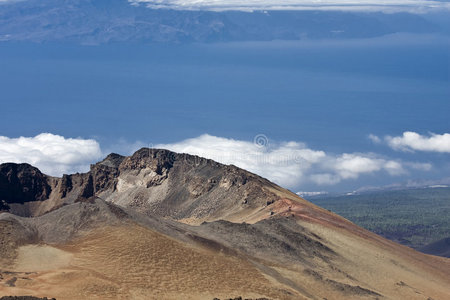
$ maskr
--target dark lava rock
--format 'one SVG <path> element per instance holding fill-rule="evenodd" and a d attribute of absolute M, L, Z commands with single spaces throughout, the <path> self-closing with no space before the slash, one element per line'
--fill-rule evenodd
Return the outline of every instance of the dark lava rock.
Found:
<path fill-rule="evenodd" d="M 47 176 L 43 174 L 36 168 L 28 164 L 21 164 L 8 163 L 0 165 L 0 202 L 0 206 L 6 206 L 6 203 L 21 203 L 35 201 L 40 201 L 48 199 L 52 189 L 48 183 Z M 0 209 L 4 209 L 8 207 L 1 208 Z"/>
<path fill-rule="evenodd" d="M 242 298 L 240 295 L 239 297 L 231 298 L 227 298 L 223 300 L 271 300 L 267 298 Z M 212 300 L 220 300 L 219 298 L 215 298 Z"/>
<path fill-rule="evenodd" d="M 5 297 L 1 297 L 0 300 L 57 300 L 54 298 L 46 298 L 48 297 L 41 298 L 30 296 L 3 296 Z"/>

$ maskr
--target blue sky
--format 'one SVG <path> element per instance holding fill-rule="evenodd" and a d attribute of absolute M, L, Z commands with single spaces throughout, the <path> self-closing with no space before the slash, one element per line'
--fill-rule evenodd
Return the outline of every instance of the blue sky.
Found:
<path fill-rule="evenodd" d="M 111 151 L 128 154 L 142 146 L 155 146 L 207 156 L 228 163 L 233 163 L 255 172 L 295 191 L 308 190 L 347 191 L 370 185 L 375 186 L 415 180 L 438 180 L 448 177 L 450 169 L 449 120 L 450 105 L 449 58 L 450 41 L 448 36 L 396 34 L 372 39 L 298 41 L 242 42 L 215 44 L 163 45 L 117 44 L 98 46 L 84 46 L 55 43 L 3 43 L 0 48 L 0 72 L 2 117 L 0 121 L 0 161 L 27 161 L 54 175 L 87 170 L 89 165 Z M 263 137 L 263 147 L 254 144 L 255 136 Z M 61 156 L 60 151 L 70 154 Z"/>

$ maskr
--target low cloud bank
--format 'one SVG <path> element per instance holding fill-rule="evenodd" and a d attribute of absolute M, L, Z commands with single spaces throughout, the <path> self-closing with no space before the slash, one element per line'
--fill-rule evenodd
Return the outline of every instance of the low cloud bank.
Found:
<path fill-rule="evenodd" d="M 407 151 L 411 152 L 415 151 L 434 152 L 446 153 L 450 153 L 450 133 L 438 134 L 431 133 L 428 135 L 422 135 L 418 133 L 410 131 L 406 131 L 400 136 L 385 136 L 383 140 L 379 137 L 371 134 L 369 137 L 374 143 L 386 143 L 390 147 L 395 150 L 400 151 Z"/>
<path fill-rule="evenodd" d="M 44 173 L 55 176 L 60 176 L 65 173 L 83 172 L 89 170 L 89 164 L 101 158 L 102 154 L 99 143 L 93 139 L 71 138 L 67 138 L 49 133 L 43 133 L 33 137 L 27 137 L 11 138 L 0 135 L 0 163 L 10 162 L 21 163 L 28 163 L 39 168 Z"/>
<path fill-rule="evenodd" d="M 257 136 L 253 142 L 237 140 L 213 136 L 205 134 L 198 137 L 171 144 L 164 144 L 156 145 L 157 148 L 165 148 L 176 152 L 192 154 L 212 159 L 225 164 L 233 164 L 269 179 L 285 187 L 295 187 L 305 183 L 313 183 L 319 185 L 332 185 L 337 184 L 344 180 L 354 180 L 362 176 L 382 172 L 391 176 L 406 175 L 410 169 L 430 170 L 431 165 L 412 162 L 406 162 L 384 158 L 372 153 L 355 153 L 331 154 L 320 150 L 310 149 L 304 143 L 293 142 L 271 143 L 265 136 Z"/>
<path fill-rule="evenodd" d="M 372 153 L 349 153 L 335 154 L 316 149 L 308 148 L 306 144 L 292 141 L 288 142 L 277 142 L 271 141 L 264 135 L 257 135 L 253 141 L 244 141 L 204 134 L 198 137 L 184 140 L 176 143 L 155 145 L 154 148 L 163 148 L 182 153 L 187 153 L 204 157 L 226 164 L 233 164 L 269 179 L 282 186 L 290 188 L 295 188 L 305 184 L 314 184 L 322 186 L 335 185 L 345 180 L 356 180 L 362 176 L 377 174 L 384 176 L 396 176 L 408 174 L 411 170 L 428 171 L 432 169 L 432 165 L 428 164 L 391 159 Z M 43 133 L 33 137 L 26 137 L 12 138 L 0 136 L 0 163 L 8 162 L 29 163 L 37 167 L 44 173 L 55 176 L 60 176 L 65 173 L 84 172 L 89 170 L 89 165 L 98 161 L 106 155 L 101 149 L 99 143 L 93 139 L 73 138 L 67 138 L 49 133 Z M 130 155 L 130 151 L 142 146 L 142 143 L 128 144 L 124 141 L 118 141 L 116 148 L 124 150 Z"/>
<path fill-rule="evenodd" d="M 441 1 L 423 0 L 393 0 L 389 1 L 361 0 L 343 0 L 339 1 L 333 0 L 322 1 L 308 0 L 248 0 L 244 1 L 230 0 L 198 0 L 194 1 L 178 0 L 128 0 L 133 5 L 143 4 L 152 9 L 196 10 L 223 11 L 234 10 L 243 11 L 288 10 L 324 10 L 347 11 L 368 11 L 397 12 L 405 12 L 420 13 L 432 10 L 449 9 L 449 4 Z"/>

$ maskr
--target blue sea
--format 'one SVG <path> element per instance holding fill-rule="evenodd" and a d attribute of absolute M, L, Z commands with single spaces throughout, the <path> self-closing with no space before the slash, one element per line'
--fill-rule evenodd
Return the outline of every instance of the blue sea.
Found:
<path fill-rule="evenodd" d="M 12 137 L 23 135 L 32 136 L 42 132 L 50 132 L 67 136 L 93 137 L 107 145 L 115 143 L 118 139 L 145 142 L 151 144 L 172 142 L 206 133 L 219 136 L 250 140 L 257 134 L 264 134 L 273 140 L 282 141 L 292 140 L 305 142 L 312 148 L 335 152 L 371 151 L 374 146 L 367 139 L 368 134 L 400 134 L 407 129 L 423 133 L 434 132 L 441 133 L 449 131 L 450 96 L 450 42 L 448 37 L 429 35 L 393 35 L 380 38 L 344 40 L 326 40 L 287 42 L 283 41 L 210 44 L 159 45 L 151 44 L 113 44 L 97 46 L 85 46 L 66 44 L 0 43 L 0 100 L 1 106 L 0 135 Z"/>

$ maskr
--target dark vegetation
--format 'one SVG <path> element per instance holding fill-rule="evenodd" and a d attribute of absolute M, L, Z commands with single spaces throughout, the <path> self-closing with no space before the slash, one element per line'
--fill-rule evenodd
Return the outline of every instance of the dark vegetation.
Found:
<path fill-rule="evenodd" d="M 433 242 L 421 248 L 419 248 L 420 251 L 429 254 L 436 255 L 445 257 L 450 258 L 450 237 Z"/>
<path fill-rule="evenodd" d="M 350 220 L 358 225 L 394 241 L 419 250 L 426 245 L 442 239 L 450 237 L 450 188 L 423 188 L 395 191 L 381 191 L 355 195 L 319 197 L 314 197 L 307 200 L 336 213 Z"/>
<path fill-rule="evenodd" d="M 46 298 L 48 297 L 41 298 L 30 296 L 3 296 L 5 297 L 1 297 L 0 300 L 57 300 L 54 298 Z"/>

